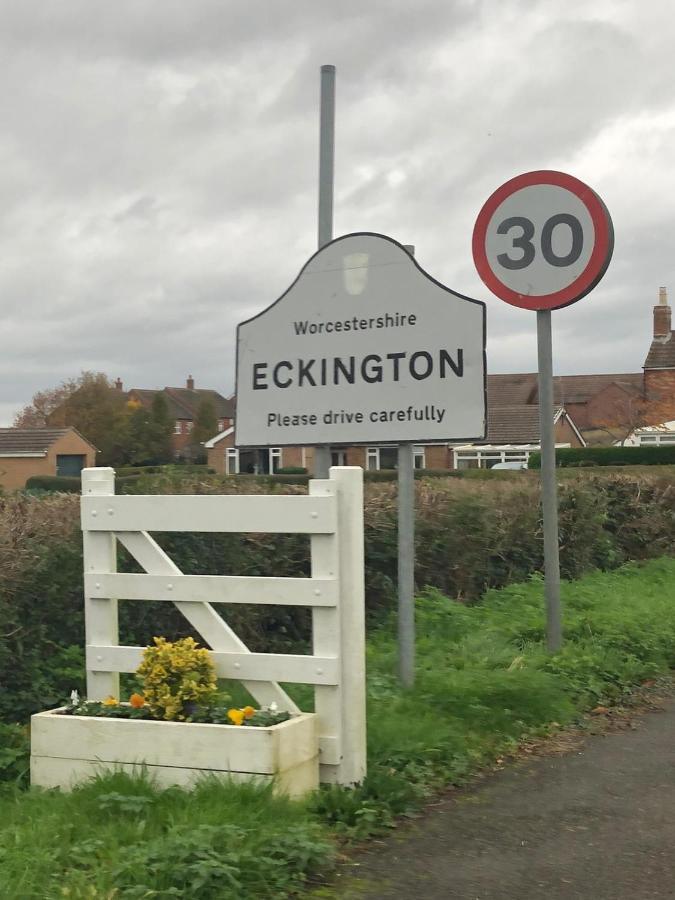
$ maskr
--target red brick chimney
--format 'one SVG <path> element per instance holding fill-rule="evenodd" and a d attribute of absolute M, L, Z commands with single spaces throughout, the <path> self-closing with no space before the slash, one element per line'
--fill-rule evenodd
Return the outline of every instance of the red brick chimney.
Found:
<path fill-rule="evenodd" d="M 195 389 L 194 385 L 195 385 L 192 375 L 189 375 L 187 379 L 186 385 L 187 389 L 191 391 Z"/>
<path fill-rule="evenodd" d="M 665 342 L 670 340 L 672 327 L 671 320 L 671 309 L 668 304 L 666 287 L 659 287 L 659 304 L 654 307 L 653 323 L 653 331 L 654 339 L 660 342 Z"/>
<path fill-rule="evenodd" d="M 114 383 L 114 385 L 115 389 L 119 391 L 123 391 L 123 384 L 122 380 L 118 377 Z"/>

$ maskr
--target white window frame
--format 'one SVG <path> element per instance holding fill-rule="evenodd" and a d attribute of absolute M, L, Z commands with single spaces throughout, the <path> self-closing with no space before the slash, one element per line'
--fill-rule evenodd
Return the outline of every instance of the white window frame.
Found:
<path fill-rule="evenodd" d="M 239 449 L 235 447 L 229 447 L 225 449 L 225 472 L 227 475 L 240 474 L 240 460 Z M 283 448 L 274 447 L 267 449 L 268 455 L 268 468 L 270 474 L 275 474 L 283 465 Z"/>
<path fill-rule="evenodd" d="M 176 420 L 174 424 L 174 434 L 182 434 L 182 424 L 181 420 Z"/>
<path fill-rule="evenodd" d="M 239 465 L 239 450 L 235 447 L 225 448 L 225 475 L 231 475 L 240 474 Z"/>
<path fill-rule="evenodd" d="M 380 453 L 382 449 L 396 449 L 397 445 L 386 444 L 366 447 L 366 471 L 375 471 L 381 469 L 381 457 Z M 413 450 L 414 454 L 414 468 L 425 468 L 425 448 L 421 445 L 415 445 Z M 422 465 L 417 465 L 419 460 Z M 396 470 L 397 465 L 395 465 L 393 470 Z M 389 469 L 386 471 L 393 471 Z"/>

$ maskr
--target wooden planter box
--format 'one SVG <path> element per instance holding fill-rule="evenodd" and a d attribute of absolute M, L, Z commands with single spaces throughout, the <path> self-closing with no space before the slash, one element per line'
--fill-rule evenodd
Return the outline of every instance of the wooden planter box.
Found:
<path fill-rule="evenodd" d="M 318 787 L 318 744 L 316 715 L 303 713 L 274 726 L 260 727 L 86 717 L 59 714 L 60 709 L 34 714 L 31 720 L 31 781 L 33 785 L 68 789 L 102 771 L 135 771 L 144 766 L 157 783 L 163 786 L 191 784 L 201 774 L 212 773 L 237 780 L 275 781 L 275 790 L 293 796 L 300 796 Z"/>

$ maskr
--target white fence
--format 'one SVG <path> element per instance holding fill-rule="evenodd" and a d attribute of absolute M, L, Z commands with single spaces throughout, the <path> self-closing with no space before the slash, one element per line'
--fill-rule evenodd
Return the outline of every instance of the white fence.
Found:
<path fill-rule="evenodd" d="M 309 496 L 180 495 L 116 496 L 113 468 L 83 469 L 81 515 L 84 545 L 87 695 L 91 700 L 119 694 L 119 673 L 136 671 L 144 648 L 118 645 L 118 599 L 172 601 L 209 647 L 219 677 L 240 680 L 258 703 L 298 712 L 298 708 L 278 682 L 313 684 L 319 725 L 320 781 L 350 784 L 361 782 L 366 770 L 364 577 L 362 469 L 355 467 L 335 467 L 327 480 L 310 480 Z M 311 535 L 311 578 L 246 577 L 234 575 L 184 575 L 154 540 L 149 531 L 295 533 Z M 252 654 L 211 603 L 275 604 L 312 607 L 312 655 Z M 142 575 L 116 572 L 116 541 L 120 542 L 145 571 Z"/>

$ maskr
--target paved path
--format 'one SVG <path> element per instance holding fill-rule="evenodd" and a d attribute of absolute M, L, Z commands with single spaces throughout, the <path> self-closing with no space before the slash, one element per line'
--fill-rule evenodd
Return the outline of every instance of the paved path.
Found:
<path fill-rule="evenodd" d="M 334 889 L 321 895 L 352 900 L 542 900 L 649 900 L 653 898 L 675 898 L 675 702 L 669 699 L 662 710 L 636 717 L 631 730 L 589 738 L 576 751 L 557 757 L 528 758 L 447 799 L 410 828 L 405 828 L 374 850 L 355 856 L 356 868 L 344 869 Z"/>

